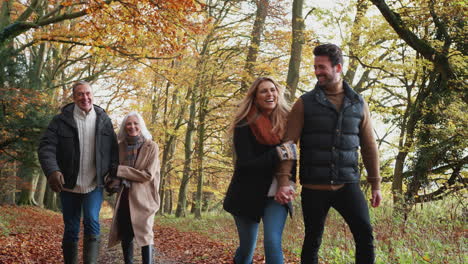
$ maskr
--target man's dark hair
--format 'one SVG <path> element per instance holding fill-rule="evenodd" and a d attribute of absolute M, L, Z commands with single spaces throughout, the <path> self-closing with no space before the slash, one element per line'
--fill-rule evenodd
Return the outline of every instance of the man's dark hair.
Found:
<path fill-rule="evenodd" d="M 342 51 L 337 45 L 329 43 L 325 44 L 322 44 L 314 48 L 313 53 L 316 56 L 327 56 L 331 62 L 332 66 L 336 66 L 338 64 L 343 64 L 343 58 Z"/>

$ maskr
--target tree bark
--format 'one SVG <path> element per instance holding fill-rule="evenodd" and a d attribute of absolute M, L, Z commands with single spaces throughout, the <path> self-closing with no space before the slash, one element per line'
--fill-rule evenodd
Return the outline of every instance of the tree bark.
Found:
<path fill-rule="evenodd" d="M 264 29 L 265 20 L 268 13 L 269 4 L 269 0 L 256 0 L 256 4 L 257 8 L 256 15 L 251 35 L 251 40 L 244 68 L 244 75 L 242 79 L 241 86 L 241 92 L 246 92 L 254 78 L 254 68 L 259 52 L 259 48 L 261 43 L 261 39 L 262 33 Z"/>
<path fill-rule="evenodd" d="M 160 174 L 161 176 L 161 183 L 159 192 L 161 196 L 161 206 L 164 210 L 159 211 L 162 213 L 168 212 L 170 215 L 172 211 L 172 192 L 167 189 L 167 184 L 170 182 L 169 173 L 172 169 L 172 164 L 171 162 L 175 152 L 175 148 L 177 133 L 182 124 L 186 109 L 186 103 L 188 100 L 190 95 L 190 91 L 187 91 L 187 93 L 180 108 L 178 110 L 178 114 L 176 120 L 171 127 L 169 120 L 171 120 L 175 117 L 170 116 L 168 109 L 169 105 L 169 89 L 172 84 L 168 81 L 166 85 L 163 115 L 164 141 Z M 178 105 L 179 99 L 176 91 L 171 96 L 172 105 Z M 166 194 L 171 194 L 171 196 L 166 198 Z M 173 69 L 174 64 L 174 60 L 171 65 Z M 166 206 L 164 204 L 170 201 Z M 170 208 L 170 210 L 165 210 L 166 208 Z"/>
<path fill-rule="evenodd" d="M 201 93 L 203 96 L 200 101 L 199 114 L 198 134 L 197 155 L 197 171 L 198 177 L 197 190 L 195 200 L 195 208 L 194 212 L 197 219 L 201 219 L 202 205 L 203 184 L 204 180 L 204 171 L 203 173 L 204 165 L 203 163 L 204 157 L 205 129 L 205 121 L 207 113 L 207 109 L 208 99 L 204 88 Z M 202 87 L 206 87 L 203 84 Z"/>
<path fill-rule="evenodd" d="M 16 198 L 16 183 L 17 179 L 16 174 L 17 169 L 16 168 L 16 161 L 10 161 L 2 160 L 3 163 L 1 167 L 0 174 L 0 205 L 14 205 Z"/>
<path fill-rule="evenodd" d="M 53 192 L 51 188 L 47 185 L 45 194 L 44 203 L 44 207 L 47 209 L 55 211 L 59 211 L 59 196 L 57 193 Z"/>
<path fill-rule="evenodd" d="M 288 101 L 291 102 L 295 99 L 295 95 L 297 88 L 299 80 L 300 74 L 300 68 L 302 56 L 302 49 L 305 42 L 304 35 L 305 26 L 304 22 L 304 18 L 302 17 L 303 5 L 304 0 L 294 0 L 292 10 L 292 35 L 291 54 L 289 62 L 288 72 L 287 79 L 287 88 L 288 92 L 287 97 Z"/>
<path fill-rule="evenodd" d="M 179 190 L 178 200 L 176 212 L 176 217 L 186 217 L 186 210 L 187 192 L 189 181 L 191 177 L 192 172 L 191 168 L 192 164 L 193 144 L 193 134 L 195 130 L 196 101 L 197 95 L 196 97 L 195 86 L 191 90 L 189 114 L 189 118 L 187 122 L 187 128 L 185 136 L 184 147 L 184 154 L 185 158 L 183 172 L 182 176 L 181 183 Z"/>
<path fill-rule="evenodd" d="M 348 69 L 343 79 L 353 86 L 356 73 L 359 63 L 356 52 L 360 47 L 360 39 L 362 23 L 361 23 L 369 7 L 367 0 L 357 0 L 356 13 L 355 17 L 351 31 L 351 35 L 350 42 L 348 45 L 349 49 L 349 64 Z"/>
<path fill-rule="evenodd" d="M 23 162 L 20 166 L 18 173 L 18 175 L 21 180 L 18 187 L 21 191 L 19 195 L 19 198 L 17 203 L 20 205 L 37 205 L 36 201 L 34 199 L 34 190 L 35 186 L 33 186 L 34 181 L 35 183 L 35 178 L 37 177 L 37 173 L 34 172 L 34 169 Z"/>
<path fill-rule="evenodd" d="M 43 174 L 42 176 L 42 172 L 39 172 L 38 181 L 36 185 L 36 188 L 34 196 L 35 201 L 36 201 L 38 206 L 40 207 L 44 207 L 44 203 L 45 193 L 47 185 L 47 179 Z"/>
<path fill-rule="evenodd" d="M 374 5 L 379 9 L 381 13 L 390 25 L 401 38 L 410 46 L 416 51 L 422 55 L 426 60 L 433 62 L 436 69 L 441 74 L 443 79 L 447 80 L 453 77 L 452 69 L 450 64 L 448 58 L 447 50 L 445 49 L 441 52 L 437 51 L 430 43 L 420 38 L 406 26 L 403 20 L 401 19 L 399 14 L 390 9 L 390 7 L 386 4 L 385 0 L 371 0 Z M 439 25 L 436 22 L 436 26 L 439 26 Z"/>
<path fill-rule="evenodd" d="M 34 0 L 28 8 L 19 16 L 17 20 L 1 28 L 0 29 L 0 47 L 5 45 L 3 44 L 8 41 L 26 32 L 31 29 L 35 28 L 39 28 L 50 25 L 62 22 L 62 21 L 71 20 L 84 16 L 88 14 L 89 9 L 86 8 L 80 11 L 69 13 L 60 14 L 56 16 L 47 17 L 45 16 L 41 16 L 35 19 L 35 22 L 25 22 L 32 14 L 35 8 L 44 1 L 38 0 Z M 108 0 L 103 2 L 108 4 L 114 1 L 112 0 Z"/>

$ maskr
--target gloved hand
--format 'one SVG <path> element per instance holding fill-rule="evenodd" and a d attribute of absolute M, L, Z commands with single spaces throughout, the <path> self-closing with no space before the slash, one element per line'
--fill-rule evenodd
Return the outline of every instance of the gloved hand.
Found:
<path fill-rule="evenodd" d="M 120 189 L 122 185 L 122 179 L 121 179 L 117 177 L 118 165 L 116 164 L 112 164 L 108 174 L 104 179 L 105 189 L 108 194 L 111 195 L 118 192 Z"/>
<path fill-rule="evenodd" d="M 104 178 L 105 184 L 105 189 L 108 194 L 111 195 L 118 192 L 120 189 L 122 185 L 122 179 L 115 177 L 108 176 Z"/>
<path fill-rule="evenodd" d="M 277 152 L 280 159 L 281 160 L 297 160 L 297 145 L 292 141 L 287 141 L 276 147 Z"/>
<path fill-rule="evenodd" d="M 109 171 L 109 176 L 112 178 L 117 178 L 118 166 L 118 164 L 113 163 L 110 168 Z"/>
<path fill-rule="evenodd" d="M 59 171 L 55 171 L 51 173 L 48 178 L 48 182 L 51 189 L 55 192 L 61 192 L 63 188 L 64 181 L 63 174 Z"/>

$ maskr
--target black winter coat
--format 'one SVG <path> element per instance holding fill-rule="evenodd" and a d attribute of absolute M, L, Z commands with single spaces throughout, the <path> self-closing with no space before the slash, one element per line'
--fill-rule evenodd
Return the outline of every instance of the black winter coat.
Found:
<path fill-rule="evenodd" d="M 235 129 L 234 134 L 234 144 L 236 160 L 235 163 L 234 173 L 227 191 L 223 206 L 225 210 L 234 215 L 247 217 L 259 223 L 267 200 L 267 194 L 277 168 L 279 164 L 279 159 L 274 145 L 265 145 L 258 143 L 248 124 L 247 126 L 244 119 Z"/>
<path fill-rule="evenodd" d="M 40 140 L 38 151 L 39 160 L 44 173 L 47 178 L 53 171 L 59 171 L 63 174 L 65 183 L 64 188 L 73 189 L 76 184 L 79 168 L 80 157 L 79 138 L 76 123 L 73 117 L 73 110 L 76 104 L 72 103 L 62 108 L 62 112 L 54 117 Z M 103 177 L 109 170 L 112 164 L 118 164 L 118 148 L 117 139 L 110 119 L 102 108 L 94 105 L 94 109 L 96 113 L 96 124 L 95 149 L 97 182 L 98 186 L 103 186 Z"/>

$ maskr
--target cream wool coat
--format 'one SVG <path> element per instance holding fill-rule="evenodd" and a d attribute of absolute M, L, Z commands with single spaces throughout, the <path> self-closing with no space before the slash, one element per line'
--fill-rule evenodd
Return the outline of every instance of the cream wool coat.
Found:
<path fill-rule="evenodd" d="M 131 181 L 131 186 L 129 190 L 129 204 L 131 220 L 134 233 L 134 240 L 139 247 L 154 244 L 154 235 L 153 231 L 154 217 L 160 206 L 160 199 L 158 191 L 160 180 L 160 164 L 158 156 L 159 152 L 158 145 L 154 142 L 150 140 L 146 140 L 142 145 L 135 163 L 135 168 L 123 165 L 118 166 L 117 176 Z M 111 229 L 109 235 L 108 248 L 112 247 L 118 244 L 121 240 L 118 229 L 117 216 L 122 190 L 118 193 Z M 124 158 L 124 154 L 126 146 L 125 143 L 119 143 L 119 158 L 121 162 Z"/>

